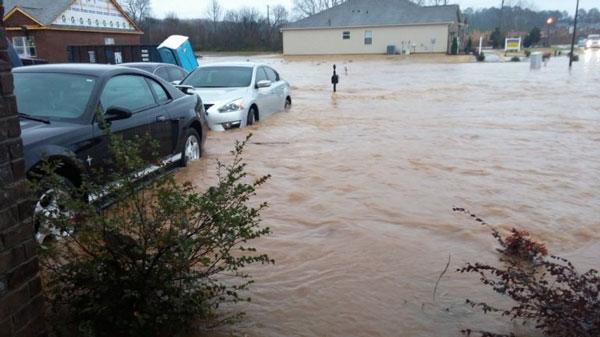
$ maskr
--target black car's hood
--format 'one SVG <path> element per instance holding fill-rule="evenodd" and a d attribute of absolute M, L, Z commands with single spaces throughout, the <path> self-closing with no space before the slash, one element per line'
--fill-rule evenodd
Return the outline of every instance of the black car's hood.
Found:
<path fill-rule="evenodd" d="M 20 122 L 21 130 L 21 135 L 24 147 L 27 147 L 41 142 L 45 143 L 52 142 L 52 140 L 75 130 L 84 127 L 80 124 L 53 121 L 49 124 L 31 120 L 24 119 L 22 118 Z"/>

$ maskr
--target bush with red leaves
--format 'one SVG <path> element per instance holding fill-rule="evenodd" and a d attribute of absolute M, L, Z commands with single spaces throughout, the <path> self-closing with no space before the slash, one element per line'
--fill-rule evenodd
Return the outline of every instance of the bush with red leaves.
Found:
<path fill-rule="evenodd" d="M 530 239 L 529 233 L 513 229 L 510 236 L 503 238 L 497 230 L 493 229 L 493 234 L 500 244 L 501 261 L 503 265 L 499 267 L 479 263 L 469 264 L 457 271 L 461 273 L 478 273 L 482 283 L 490 287 L 497 293 L 510 297 L 516 304 L 510 309 L 499 309 L 482 302 L 466 301 L 472 307 L 481 309 L 485 313 L 496 313 L 513 321 L 529 325 L 551 337 L 600 337 L 600 274 L 595 269 L 580 274 L 570 261 L 554 256 L 547 257 L 548 252 L 545 246 Z M 504 335 L 486 331 L 476 331 L 468 329 L 461 332 L 469 337 L 474 334 L 485 337 L 514 337 L 514 334 Z M 473 214 L 463 209 L 455 209 L 455 211 L 467 214 L 483 225 L 490 226 Z"/>
<path fill-rule="evenodd" d="M 511 231 L 511 235 L 502 240 L 501 236 L 497 238 L 502 248 L 499 250 L 504 256 L 529 261 L 531 261 L 548 255 L 548 251 L 544 244 L 539 243 L 531 239 L 528 231 L 513 229 Z"/>

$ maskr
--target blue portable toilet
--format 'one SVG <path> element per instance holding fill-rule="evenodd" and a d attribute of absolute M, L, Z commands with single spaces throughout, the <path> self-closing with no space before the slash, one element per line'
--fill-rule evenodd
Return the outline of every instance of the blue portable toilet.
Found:
<path fill-rule="evenodd" d="M 188 37 L 179 35 L 172 35 L 159 45 L 158 50 L 161 56 L 162 62 L 178 65 L 187 71 L 190 72 L 198 67 L 198 63 L 192 47 Z"/>

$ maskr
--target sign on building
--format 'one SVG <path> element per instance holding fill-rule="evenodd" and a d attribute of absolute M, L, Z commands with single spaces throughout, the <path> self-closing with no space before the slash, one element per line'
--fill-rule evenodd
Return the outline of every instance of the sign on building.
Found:
<path fill-rule="evenodd" d="M 505 51 L 515 51 L 519 52 L 521 50 L 522 42 L 522 38 L 520 37 L 516 38 L 506 38 L 505 43 Z"/>

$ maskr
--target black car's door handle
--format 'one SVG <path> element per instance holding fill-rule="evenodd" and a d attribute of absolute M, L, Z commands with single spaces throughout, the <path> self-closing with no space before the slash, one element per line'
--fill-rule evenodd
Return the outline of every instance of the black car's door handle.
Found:
<path fill-rule="evenodd" d="M 161 115 L 160 115 L 156 117 L 156 121 L 159 122 L 163 122 L 167 121 L 167 118 Z"/>

